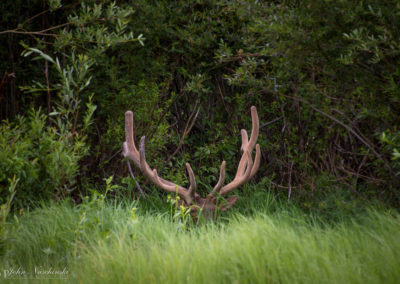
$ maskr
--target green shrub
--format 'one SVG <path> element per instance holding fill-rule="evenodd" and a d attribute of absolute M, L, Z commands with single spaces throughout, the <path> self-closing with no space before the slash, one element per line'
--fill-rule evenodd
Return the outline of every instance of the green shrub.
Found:
<path fill-rule="evenodd" d="M 20 206 L 32 205 L 35 201 L 63 196 L 75 189 L 77 176 L 79 172 L 79 160 L 87 153 L 88 147 L 78 139 L 81 139 L 71 133 L 67 136 L 62 136 L 55 127 L 46 126 L 46 116 L 39 111 L 31 110 L 26 118 L 21 116 L 12 123 L 4 120 L 0 126 L 0 204 L 5 203 L 8 196 L 9 181 L 14 175 L 19 179 L 18 188 L 15 198 L 15 202 Z"/>

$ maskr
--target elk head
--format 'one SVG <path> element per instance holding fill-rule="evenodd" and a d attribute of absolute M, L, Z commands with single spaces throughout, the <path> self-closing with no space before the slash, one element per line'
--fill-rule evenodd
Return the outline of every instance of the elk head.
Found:
<path fill-rule="evenodd" d="M 138 151 L 134 139 L 133 118 L 132 110 L 125 113 L 125 124 L 126 140 L 123 144 L 123 156 L 133 162 L 141 171 L 146 178 L 159 187 L 169 192 L 176 193 L 181 197 L 180 204 L 191 208 L 191 212 L 195 214 L 201 209 L 206 218 L 212 217 L 217 209 L 223 211 L 233 206 L 237 200 L 236 196 L 230 197 L 220 203 L 217 197 L 225 195 L 249 180 L 255 175 L 259 167 L 261 154 L 259 144 L 256 144 L 259 132 L 259 121 L 256 108 L 251 106 L 252 128 L 250 140 L 245 129 L 241 130 L 242 145 L 241 150 L 243 153 L 238 165 L 237 171 L 233 180 L 224 186 L 225 178 L 225 172 L 226 162 L 223 161 L 220 168 L 220 174 L 218 182 L 207 196 L 203 199 L 196 191 L 196 180 L 192 169 L 189 163 L 185 163 L 189 177 L 190 187 L 186 188 L 164 179 L 159 176 L 156 169 L 151 169 L 146 161 L 145 152 L 145 135 L 141 138 Z M 256 154 L 253 163 L 252 152 L 255 146 Z"/>

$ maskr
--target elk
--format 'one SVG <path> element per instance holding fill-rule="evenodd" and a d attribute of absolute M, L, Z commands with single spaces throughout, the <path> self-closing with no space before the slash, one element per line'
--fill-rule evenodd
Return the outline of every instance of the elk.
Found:
<path fill-rule="evenodd" d="M 256 106 L 251 107 L 252 128 L 250 140 L 245 129 L 241 129 L 241 137 L 242 143 L 241 150 L 243 153 L 239 162 L 236 174 L 233 180 L 224 186 L 226 162 L 223 161 L 220 168 L 219 180 L 210 193 L 203 199 L 196 191 L 196 179 L 190 164 L 186 163 L 187 173 L 188 171 L 190 186 L 186 188 L 164 179 L 159 176 L 156 169 L 151 169 L 146 160 L 145 151 L 145 136 L 140 138 L 139 151 L 134 142 L 133 112 L 128 110 L 125 114 L 125 128 L 126 140 L 123 144 L 123 156 L 133 162 L 140 170 L 147 179 L 162 189 L 169 192 L 178 194 L 181 198 L 179 205 L 183 205 L 190 208 L 192 214 L 197 214 L 200 209 L 207 219 L 215 214 L 217 210 L 223 211 L 233 206 L 237 200 L 237 196 L 229 197 L 220 203 L 218 197 L 225 195 L 242 185 L 253 177 L 259 168 L 261 155 L 259 144 L 256 144 L 259 133 L 259 121 Z M 253 163 L 252 154 L 254 147 L 257 149 Z"/>

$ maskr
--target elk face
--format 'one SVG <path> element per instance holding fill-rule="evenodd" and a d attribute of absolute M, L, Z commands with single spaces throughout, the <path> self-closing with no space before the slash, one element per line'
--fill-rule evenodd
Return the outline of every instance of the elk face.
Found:
<path fill-rule="evenodd" d="M 216 217 L 216 213 L 219 212 L 225 211 L 234 205 L 239 197 L 235 196 L 229 197 L 225 199 L 219 199 L 213 196 L 207 196 L 205 199 L 196 194 L 196 196 L 194 200 L 194 204 L 190 205 L 186 204 L 184 200 L 178 200 L 177 207 L 182 205 L 190 209 L 190 213 L 193 218 L 197 218 L 201 215 L 203 217 L 207 220 Z"/>
<path fill-rule="evenodd" d="M 179 205 L 183 205 L 191 208 L 192 215 L 197 215 L 201 209 L 202 213 L 207 219 L 215 215 L 215 211 L 224 211 L 233 206 L 237 200 L 237 197 L 229 197 L 223 202 L 219 202 L 217 196 L 227 194 L 242 185 L 253 177 L 259 168 L 261 155 L 260 148 L 256 143 L 259 132 L 259 121 L 256 107 L 251 106 L 252 128 L 250 140 L 245 129 L 241 129 L 242 145 L 241 149 L 243 153 L 238 165 L 237 171 L 233 180 L 224 186 L 226 161 L 223 161 L 220 168 L 220 175 L 217 183 L 209 194 L 204 198 L 200 197 L 196 192 L 196 180 L 192 169 L 189 163 L 185 163 L 189 176 L 190 186 L 186 188 L 164 179 L 159 176 L 156 169 L 151 169 L 146 161 L 145 154 L 145 135 L 140 139 L 139 151 L 136 147 L 134 140 L 133 118 L 133 114 L 130 110 L 125 113 L 125 124 L 126 140 L 123 144 L 123 155 L 134 163 L 141 171 L 146 178 L 162 189 L 177 194 L 182 197 Z M 252 154 L 255 146 L 256 153 L 253 163 Z"/>

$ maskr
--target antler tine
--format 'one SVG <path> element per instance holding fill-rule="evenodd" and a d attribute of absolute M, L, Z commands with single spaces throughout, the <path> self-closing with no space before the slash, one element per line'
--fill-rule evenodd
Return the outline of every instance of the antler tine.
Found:
<path fill-rule="evenodd" d="M 131 159 L 138 167 L 139 165 L 139 153 L 135 145 L 134 138 L 133 117 L 133 112 L 128 110 L 125 114 L 125 129 L 126 139 L 124 143 L 123 144 L 123 153 L 124 157 Z"/>
<path fill-rule="evenodd" d="M 220 168 L 220 175 L 219 179 L 217 183 L 210 194 L 209 193 L 208 197 L 215 196 L 216 193 L 220 193 L 219 192 L 223 185 L 225 181 L 225 171 L 226 163 L 227 162 L 223 161 Z"/>
<path fill-rule="evenodd" d="M 134 128 L 133 124 L 134 124 L 133 112 L 132 111 L 127 111 L 125 114 L 126 125 L 125 123 L 126 140 L 130 151 L 135 151 L 133 152 L 138 153 L 134 140 Z"/>
<path fill-rule="evenodd" d="M 241 129 L 242 144 L 241 149 L 244 152 L 247 147 L 249 142 L 248 139 L 248 135 L 246 130 L 245 129 Z"/>
<path fill-rule="evenodd" d="M 252 106 L 251 108 L 252 126 L 251 136 L 247 146 L 251 153 L 254 148 L 255 145 L 258 138 L 259 132 L 259 120 L 257 111 L 255 106 Z"/>
<path fill-rule="evenodd" d="M 244 152 L 239 163 L 237 171 L 234 180 L 230 183 L 222 187 L 218 192 L 222 195 L 227 193 L 238 187 L 254 176 L 257 171 L 259 167 L 260 163 L 261 154 L 259 145 L 257 143 L 256 150 L 256 154 L 254 164 L 253 162 L 251 154 L 258 138 L 259 130 L 259 121 L 257 111 L 254 105 L 251 107 L 252 127 L 251 136 L 249 141 L 246 130 L 242 129 L 241 132 L 242 142 L 242 146 L 241 148 Z"/>
<path fill-rule="evenodd" d="M 251 170 L 251 171 L 250 175 L 248 179 L 250 180 L 256 173 L 257 172 L 260 165 L 261 153 L 259 144 L 256 144 L 256 154 L 253 166 Z"/>
<path fill-rule="evenodd" d="M 189 196 L 194 200 L 196 192 L 196 186 L 197 188 L 195 176 L 191 167 L 189 163 L 186 163 L 186 167 L 189 175 L 189 179 L 190 185 L 188 191 Z"/>
<path fill-rule="evenodd" d="M 247 131 L 244 129 L 241 130 L 242 141 L 242 145 L 241 149 L 242 151 L 249 150 L 250 154 L 252 153 L 253 150 L 256 142 L 258 138 L 259 130 L 259 121 L 257 111 L 255 106 L 252 106 L 251 108 L 252 126 L 251 137 L 249 141 L 248 138 Z M 244 167 L 243 166 L 241 171 L 239 171 L 239 167 L 235 178 L 239 176 L 244 174 L 246 168 Z M 257 167 L 256 166 L 254 173 L 255 174 L 258 169 L 259 165 L 259 158 L 261 157 L 256 155 L 256 158 L 258 158 L 258 165 L 255 160 L 255 164 Z M 250 176 L 249 179 L 251 178 Z"/>

